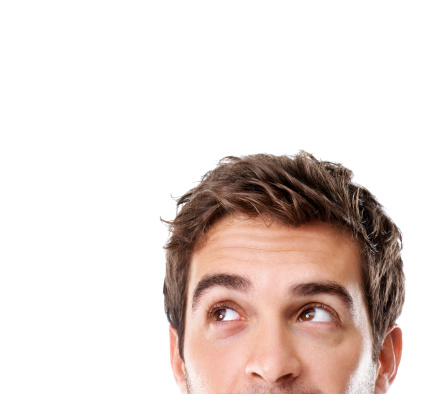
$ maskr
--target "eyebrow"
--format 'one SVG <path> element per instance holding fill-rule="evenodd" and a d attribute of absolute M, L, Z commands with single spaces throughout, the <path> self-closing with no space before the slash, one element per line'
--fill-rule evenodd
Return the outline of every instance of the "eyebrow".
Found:
<path fill-rule="evenodd" d="M 292 295 L 299 296 L 303 297 L 316 295 L 327 294 L 335 296 L 345 303 L 346 307 L 351 311 L 354 311 L 354 304 L 353 299 L 349 292 L 343 286 L 336 282 L 330 281 L 326 282 L 321 282 L 323 283 L 314 282 L 298 284 L 290 287 L 290 292 Z"/>
<path fill-rule="evenodd" d="M 192 308 L 194 311 L 200 299 L 204 293 L 212 288 L 217 287 L 222 287 L 233 290 L 243 292 L 248 292 L 252 288 L 252 284 L 249 279 L 239 275 L 219 274 L 213 275 L 205 275 L 198 283 L 195 288 L 193 296 L 192 304 Z"/>
<path fill-rule="evenodd" d="M 194 291 L 192 302 L 192 310 L 195 310 L 202 296 L 211 289 L 217 287 L 223 287 L 228 289 L 246 293 L 253 288 L 252 282 L 244 276 L 231 274 L 213 274 L 211 275 L 205 275 L 197 284 Z M 316 295 L 328 294 L 339 298 L 351 312 L 354 311 L 354 304 L 353 299 L 348 291 L 343 286 L 336 282 L 330 281 L 325 282 L 310 282 L 297 284 L 290 287 L 288 292 L 293 296 L 306 297 Z"/>

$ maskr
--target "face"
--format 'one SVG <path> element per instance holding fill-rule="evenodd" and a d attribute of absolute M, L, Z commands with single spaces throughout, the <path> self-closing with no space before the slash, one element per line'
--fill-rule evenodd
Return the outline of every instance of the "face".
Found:
<path fill-rule="evenodd" d="M 376 383 L 378 374 L 384 371 L 383 366 L 372 361 L 372 343 L 370 326 L 362 289 L 359 247 L 350 237 L 329 224 L 321 223 L 292 228 L 275 223 L 266 225 L 262 220 L 227 218 L 218 223 L 209 233 L 206 244 L 193 254 L 190 270 L 184 345 L 184 362 L 178 354 L 177 334 L 173 328 L 170 333 L 173 369 L 181 391 L 196 393 L 364 393 L 385 392 Z"/>

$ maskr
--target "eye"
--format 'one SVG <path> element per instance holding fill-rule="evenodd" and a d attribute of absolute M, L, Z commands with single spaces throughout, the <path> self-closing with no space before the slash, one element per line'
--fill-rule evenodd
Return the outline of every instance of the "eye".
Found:
<path fill-rule="evenodd" d="M 240 320 L 240 316 L 237 312 L 230 308 L 225 307 L 221 307 L 223 308 L 217 309 L 213 312 L 213 320 L 216 321 L 227 321 Z"/>
<path fill-rule="evenodd" d="M 301 313 L 299 317 L 299 321 L 303 321 L 303 322 L 307 321 L 318 322 L 331 322 L 335 321 L 331 313 L 327 311 L 320 307 L 311 307 L 307 308 Z"/>

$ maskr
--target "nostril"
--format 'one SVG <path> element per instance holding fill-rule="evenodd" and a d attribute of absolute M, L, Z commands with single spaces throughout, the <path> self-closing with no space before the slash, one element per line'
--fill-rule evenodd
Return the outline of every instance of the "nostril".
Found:
<path fill-rule="evenodd" d="M 251 375 L 253 378 L 260 379 L 263 381 L 265 381 L 265 380 L 272 383 L 287 383 L 288 381 L 293 379 L 294 375 L 295 374 L 290 373 L 283 375 L 276 379 L 272 378 L 273 379 L 268 379 L 267 375 L 263 376 L 264 375 L 254 372 L 252 372 Z"/>
<path fill-rule="evenodd" d="M 292 373 L 288 373 L 288 374 L 282 376 L 276 381 L 279 382 L 283 382 L 288 380 L 292 378 Z"/>
<path fill-rule="evenodd" d="M 261 375 L 255 372 L 252 372 L 251 375 L 256 378 L 260 378 L 263 379 Z"/>

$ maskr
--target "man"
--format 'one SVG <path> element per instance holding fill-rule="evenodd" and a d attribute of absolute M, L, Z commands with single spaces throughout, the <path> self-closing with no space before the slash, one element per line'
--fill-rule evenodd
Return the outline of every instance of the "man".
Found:
<path fill-rule="evenodd" d="M 230 157 L 223 159 L 215 169 L 205 175 L 199 185 L 180 198 L 177 205 L 181 208 L 170 226 L 171 236 L 167 244 L 167 268 L 164 286 L 165 308 L 170 324 L 171 360 L 174 376 L 182 393 L 386 393 L 395 378 L 402 352 L 402 334 L 395 322 L 401 312 L 405 295 L 400 232 L 368 190 L 351 182 L 352 172 L 339 164 L 319 161 L 304 151 L 295 156 L 252 155 L 240 158 Z"/>

